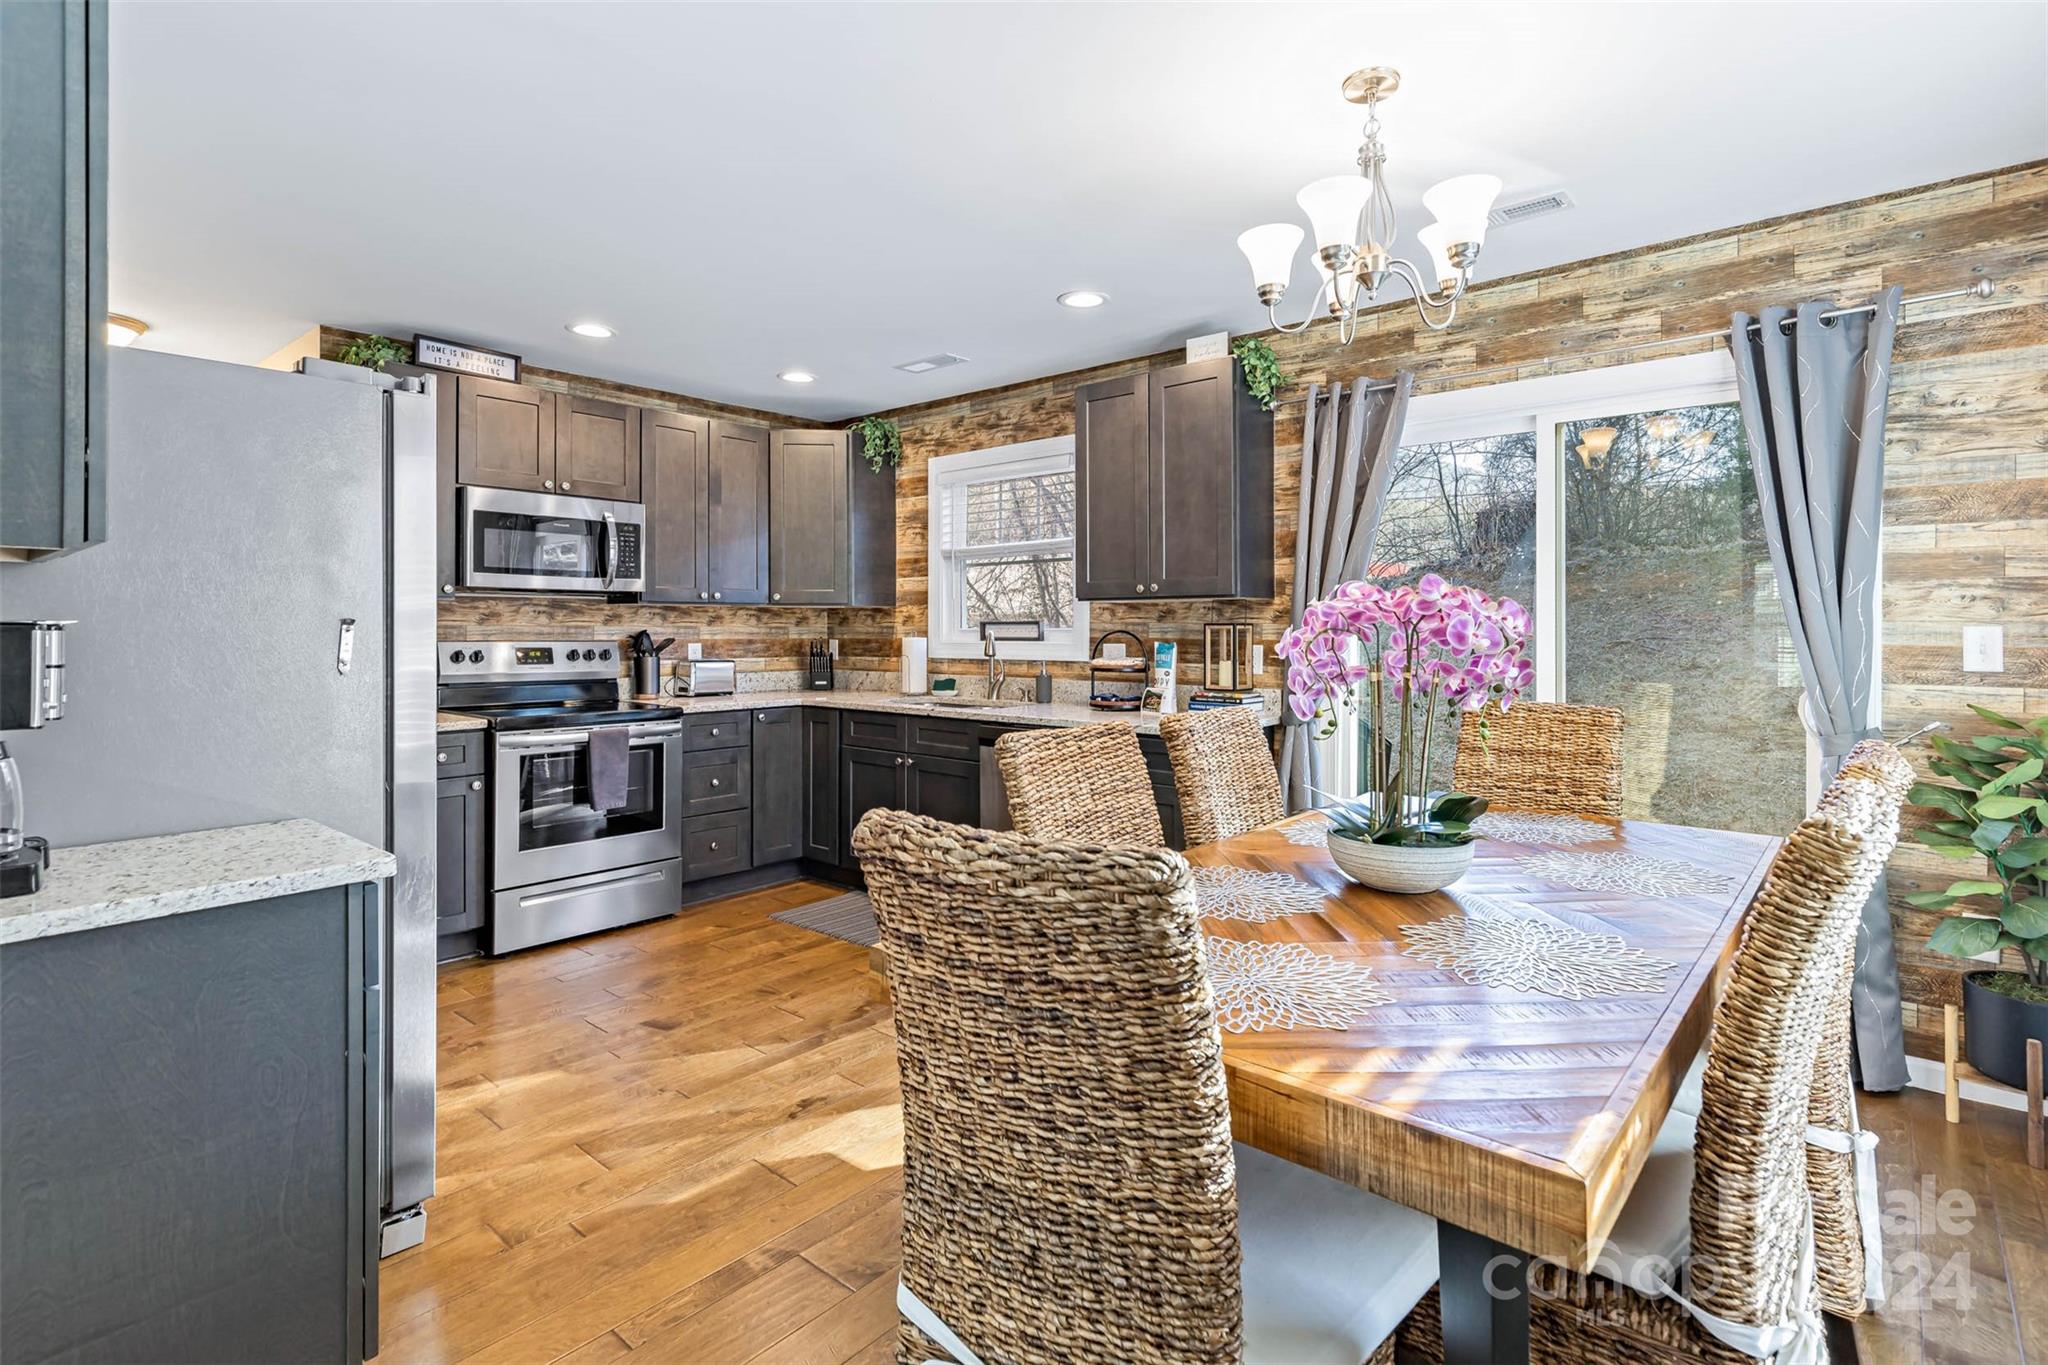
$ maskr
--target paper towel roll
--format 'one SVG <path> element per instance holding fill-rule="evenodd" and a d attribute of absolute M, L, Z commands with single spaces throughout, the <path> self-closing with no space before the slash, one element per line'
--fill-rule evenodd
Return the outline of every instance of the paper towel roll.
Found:
<path fill-rule="evenodd" d="M 923 695 L 928 689 L 927 673 L 928 669 L 928 640 L 924 637 L 903 637 L 901 641 L 901 691 L 907 695 Z"/>

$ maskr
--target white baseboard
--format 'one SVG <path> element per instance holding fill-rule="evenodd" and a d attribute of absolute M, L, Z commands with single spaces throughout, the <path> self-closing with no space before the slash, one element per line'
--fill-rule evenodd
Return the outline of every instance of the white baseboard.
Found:
<path fill-rule="evenodd" d="M 2025 1093 L 1997 1083 L 1963 1078 L 1959 1083 L 1959 1098 L 2024 1112 L 2025 1107 Z M 1944 1093 L 1944 1069 L 1942 1063 L 1931 1059 L 1908 1055 L 1906 1059 L 1909 1075 L 1909 1086 L 1938 1094 Z"/>

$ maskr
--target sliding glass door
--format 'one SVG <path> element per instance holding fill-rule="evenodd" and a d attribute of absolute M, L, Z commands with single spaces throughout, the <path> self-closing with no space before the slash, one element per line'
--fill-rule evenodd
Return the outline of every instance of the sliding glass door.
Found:
<path fill-rule="evenodd" d="M 1428 571 L 1522 601 L 1534 614 L 1538 699 L 1610 706 L 1625 712 L 1625 811 L 1632 819 L 1781 833 L 1806 811 L 1811 756 L 1797 710 L 1801 683 L 1764 544 L 1746 443 L 1727 358 L 1715 353 L 1415 398 L 1372 554 L 1374 576 L 1408 582 Z M 1353 725 L 1334 739 L 1328 757 L 1335 790 L 1354 791 L 1363 734 Z"/>

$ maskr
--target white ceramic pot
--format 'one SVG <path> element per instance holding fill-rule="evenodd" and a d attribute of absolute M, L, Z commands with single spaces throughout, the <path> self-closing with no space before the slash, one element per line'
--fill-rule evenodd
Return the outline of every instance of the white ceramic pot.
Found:
<path fill-rule="evenodd" d="M 1407 894 L 1429 893 L 1457 881 L 1469 868 L 1475 848 L 1473 843 L 1447 846 L 1412 846 L 1370 843 L 1332 830 L 1327 837 L 1327 846 L 1334 863 L 1345 876 L 1362 885 L 1384 891 Z"/>

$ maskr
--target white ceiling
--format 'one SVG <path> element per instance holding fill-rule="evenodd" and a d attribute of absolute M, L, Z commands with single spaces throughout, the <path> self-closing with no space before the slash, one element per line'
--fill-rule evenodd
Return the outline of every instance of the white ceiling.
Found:
<path fill-rule="evenodd" d="M 534 364 L 819 418 L 859 414 L 1164 349 L 1195 333 L 1264 325 L 1233 238 L 1247 225 L 1297 215 L 1292 193 L 1307 180 L 1350 168 L 1360 121 L 1336 88 L 1354 66 L 1395 64 L 1406 84 L 1383 113 L 1408 250 L 1425 187 L 1447 174 L 1490 169 L 1513 199 L 1562 187 L 1578 208 L 1491 234 L 1479 273 L 1501 276 L 2048 155 L 2048 5 L 2021 4 L 1262 5 L 624 5 L 117 3 L 112 24 L 111 307 L 149 322 L 145 347 L 256 361 L 317 321 L 410 337 L 415 329 L 513 350 Z M 1055 295 L 1081 286 L 1108 291 L 1111 304 L 1086 313 L 1056 306 Z M 973 363 L 919 377 L 891 367 L 942 350 Z M 587 342 L 563 329 L 586 317 L 617 327 L 615 339 Z M 818 374 L 806 388 L 776 380 L 790 367 Z"/>

